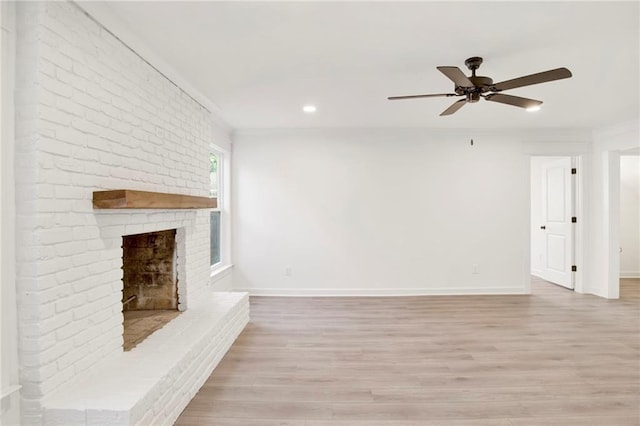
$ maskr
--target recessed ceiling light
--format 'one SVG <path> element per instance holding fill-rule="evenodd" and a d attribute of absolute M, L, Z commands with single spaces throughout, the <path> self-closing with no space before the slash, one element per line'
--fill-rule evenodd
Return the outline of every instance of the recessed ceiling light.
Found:
<path fill-rule="evenodd" d="M 538 111 L 542 108 L 538 105 L 534 106 L 533 106 L 526 108 L 527 111 L 532 112 Z"/>
<path fill-rule="evenodd" d="M 316 106 L 312 105 L 306 105 L 302 108 L 305 113 L 312 113 L 316 112 L 317 109 Z"/>

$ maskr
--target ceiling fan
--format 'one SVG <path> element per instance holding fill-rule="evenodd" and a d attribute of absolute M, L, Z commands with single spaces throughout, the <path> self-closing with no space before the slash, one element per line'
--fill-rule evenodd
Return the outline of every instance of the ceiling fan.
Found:
<path fill-rule="evenodd" d="M 543 102 L 536 100 L 499 93 L 511 89 L 558 80 L 572 77 L 571 72 L 566 68 L 559 68 L 496 83 L 490 77 L 476 76 L 476 71 L 484 61 L 481 57 L 470 57 L 464 63 L 472 73 L 468 78 L 458 67 L 450 66 L 438 66 L 437 69 L 455 83 L 454 93 L 428 94 L 417 95 L 397 96 L 388 97 L 389 100 L 393 100 L 438 97 L 465 97 L 454 103 L 439 115 L 444 116 L 453 114 L 467 103 L 476 103 L 482 98 L 488 101 L 496 102 L 532 110 L 538 109 Z"/>

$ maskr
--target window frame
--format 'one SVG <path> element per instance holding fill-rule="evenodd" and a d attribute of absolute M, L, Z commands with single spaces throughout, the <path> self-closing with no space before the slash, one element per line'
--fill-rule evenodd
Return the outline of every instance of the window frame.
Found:
<path fill-rule="evenodd" d="M 218 168 L 217 172 L 218 186 L 217 207 L 210 211 L 220 211 L 220 233 L 219 237 L 220 247 L 220 261 L 210 265 L 210 277 L 213 278 L 227 270 L 232 266 L 231 259 L 231 251 L 230 236 L 231 232 L 230 219 L 230 158 L 231 154 L 230 151 L 216 145 L 212 144 L 209 150 L 209 154 L 214 153 L 218 159 Z M 210 227 L 209 231 L 211 234 L 211 223 L 209 214 Z"/>

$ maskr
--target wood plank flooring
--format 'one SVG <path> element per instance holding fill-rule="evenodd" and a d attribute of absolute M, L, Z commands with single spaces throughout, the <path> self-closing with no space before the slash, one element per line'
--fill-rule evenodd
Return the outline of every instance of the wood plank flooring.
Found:
<path fill-rule="evenodd" d="M 177 421 L 176 425 L 293 426 L 465 426 L 640 425 L 640 280 L 625 280 L 621 287 L 622 299 L 614 301 L 576 293 L 535 279 L 531 296 L 447 296 L 380 298 L 299 298 L 251 297 L 251 322 Z"/>

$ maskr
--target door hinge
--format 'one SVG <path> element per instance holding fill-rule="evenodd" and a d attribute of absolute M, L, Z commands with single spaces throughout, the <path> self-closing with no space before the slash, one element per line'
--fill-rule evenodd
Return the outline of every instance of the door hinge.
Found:
<path fill-rule="evenodd" d="M 571 174 L 573 175 L 577 174 L 577 170 L 576 168 L 572 168 L 571 170 Z"/>
<path fill-rule="evenodd" d="M 576 265 L 572 265 L 571 267 L 571 271 L 574 272 L 578 271 L 577 270 L 577 266 Z"/>
<path fill-rule="evenodd" d="M 577 223 L 577 217 L 572 217 L 571 220 L 572 223 Z"/>

